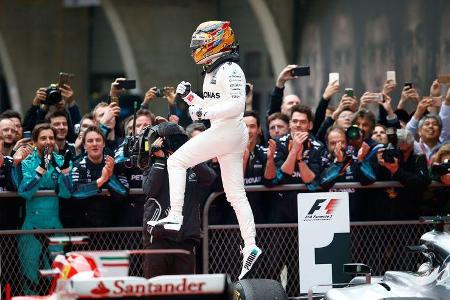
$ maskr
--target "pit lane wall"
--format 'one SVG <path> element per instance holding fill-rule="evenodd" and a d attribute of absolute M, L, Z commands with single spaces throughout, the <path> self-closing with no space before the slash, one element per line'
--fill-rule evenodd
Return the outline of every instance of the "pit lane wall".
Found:
<path fill-rule="evenodd" d="M 350 251 L 351 261 L 364 263 L 372 267 L 373 275 L 381 275 L 387 270 L 414 270 L 422 260 L 421 256 L 406 252 L 405 245 L 416 245 L 421 235 L 431 229 L 431 225 L 421 224 L 417 221 L 381 221 L 377 222 L 352 222 L 350 228 L 351 244 Z M 124 250 L 142 249 L 142 230 L 139 226 L 125 228 L 92 228 L 49 230 L 32 230 L 26 231 L 16 230 L 0 231 L 0 282 L 2 290 L 2 298 L 5 297 L 5 285 L 10 284 L 12 295 L 23 295 L 26 282 L 18 253 L 18 238 L 26 234 L 32 234 L 41 242 L 45 255 L 49 256 L 47 237 L 52 235 L 67 236 L 89 235 L 90 243 L 71 246 L 70 251 Z M 298 247 L 298 224 L 257 224 L 257 243 L 265 251 L 261 263 L 255 267 L 253 277 L 279 280 L 286 290 L 289 297 L 299 296 Z M 242 243 L 238 225 L 209 225 L 208 212 L 211 205 L 222 193 L 212 193 L 205 204 L 203 214 L 203 233 L 202 246 L 197 256 L 202 265 L 197 273 L 228 273 L 233 281 L 237 280 L 241 266 L 240 246 Z M 270 189 L 260 186 L 247 187 L 247 192 L 288 191 L 302 191 L 307 188 L 302 185 L 286 185 Z M 131 256 L 129 275 L 142 277 L 142 255 Z M 50 285 L 50 280 L 41 278 L 36 288 L 40 295 L 45 295 Z M 379 182 L 369 188 L 401 187 L 398 182 Z M 0 201 L 14 200 L 11 197 L 17 197 L 15 193 L 0 192 Z M 356 183 L 338 184 L 340 188 L 365 188 Z M 430 188 L 441 188 L 439 184 L 433 183 Z M 133 195 L 141 193 L 137 190 L 132 190 Z M 41 191 L 43 195 L 52 191 Z"/>

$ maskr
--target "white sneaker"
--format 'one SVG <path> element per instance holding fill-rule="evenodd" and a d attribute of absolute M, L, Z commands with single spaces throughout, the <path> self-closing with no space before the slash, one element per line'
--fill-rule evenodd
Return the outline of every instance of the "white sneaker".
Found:
<path fill-rule="evenodd" d="M 243 279 L 245 276 L 251 269 L 254 265 L 254 264 L 262 253 L 261 249 L 255 245 L 251 246 L 248 246 L 244 247 L 242 251 L 243 257 L 243 264 L 241 272 L 239 276 L 239 280 Z"/>
<path fill-rule="evenodd" d="M 155 221 L 148 221 L 147 224 L 154 227 L 157 226 L 163 226 L 164 229 L 170 230 L 179 231 L 183 222 L 183 216 L 174 215 L 169 213 L 170 214 L 166 217 L 162 219 Z"/>

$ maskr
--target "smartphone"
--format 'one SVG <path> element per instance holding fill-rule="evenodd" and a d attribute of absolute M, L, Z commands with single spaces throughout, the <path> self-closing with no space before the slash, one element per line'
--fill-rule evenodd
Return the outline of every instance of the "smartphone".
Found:
<path fill-rule="evenodd" d="M 374 97 L 378 103 L 383 103 L 385 102 L 384 95 L 381 93 L 374 93 Z"/>
<path fill-rule="evenodd" d="M 309 76 L 310 74 L 310 67 L 308 66 L 301 66 L 299 67 L 298 67 L 291 69 L 291 75 L 294 76 L 298 77 L 305 76 Z"/>
<path fill-rule="evenodd" d="M 136 80 L 119 80 L 118 83 L 117 88 L 122 89 L 130 90 L 131 89 L 135 89 L 136 87 Z"/>
<path fill-rule="evenodd" d="M 406 82 L 405 81 L 404 86 L 407 87 L 407 90 L 411 89 L 412 87 L 413 89 L 413 83 L 411 82 Z"/>
<path fill-rule="evenodd" d="M 353 98 L 354 96 L 354 92 L 352 88 L 345 88 L 344 92 L 346 96 L 351 97 Z"/>
<path fill-rule="evenodd" d="M 438 76 L 438 79 L 439 83 L 450 84 L 450 74 L 442 74 Z"/>
<path fill-rule="evenodd" d="M 330 84 L 336 81 L 337 81 L 337 84 L 339 84 L 339 73 L 329 73 L 329 82 Z"/>
<path fill-rule="evenodd" d="M 60 71 L 58 81 L 58 86 L 63 86 L 65 84 L 70 85 L 70 82 L 74 76 L 74 74 L 65 73 Z"/>
<path fill-rule="evenodd" d="M 390 80 L 392 80 L 394 84 L 395 82 L 396 84 L 396 72 L 394 71 L 387 71 L 387 73 L 386 74 L 388 82 Z"/>
<path fill-rule="evenodd" d="M 31 131 L 27 131 L 23 132 L 23 138 L 26 139 L 31 139 Z"/>

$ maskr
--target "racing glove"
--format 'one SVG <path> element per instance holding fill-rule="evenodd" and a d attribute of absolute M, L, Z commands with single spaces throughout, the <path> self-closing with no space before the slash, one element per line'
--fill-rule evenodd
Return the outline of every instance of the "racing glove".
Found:
<path fill-rule="evenodd" d="M 195 105 L 191 105 L 189 108 L 189 113 L 193 121 L 202 120 L 208 119 L 207 115 L 207 111 L 205 111 L 202 107 Z"/>
<path fill-rule="evenodd" d="M 183 81 L 177 86 L 176 91 L 176 93 L 180 95 L 183 99 L 188 96 L 191 92 L 191 85 L 189 82 L 185 82 Z"/>
<path fill-rule="evenodd" d="M 192 105 L 199 104 L 204 100 L 199 97 L 199 96 L 192 92 L 191 85 L 189 82 L 185 82 L 183 81 L 177 86 L 176 93 L 180 95 L 183 100 L 189 105 Z"/>

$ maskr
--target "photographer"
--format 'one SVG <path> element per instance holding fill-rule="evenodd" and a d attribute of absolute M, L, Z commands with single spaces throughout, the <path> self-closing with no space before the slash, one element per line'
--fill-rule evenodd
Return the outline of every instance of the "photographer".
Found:
<path fill-rule="evenodd" d="M 151 126 L 154 121 L 154 116 L 148 109 L 141 109 L 136 112 L 135 131 L 135 135 L 133 135 L 133 129 L 134 117 L 133 115 L 124 120 L 123 125 L 126 136 L 124 141 L 115 153 L 115 161 L 118 171 L 125 175 L 130 188 L 135 188 L 142 189 L 143 185 L 143 170 L 137 166 L 136 153 L 133 153 L 129 148 L 135 145 L 140 137 L 140 135 L 146 127 Z M 129 195 L 125 201 L 120 201 L 119 203 L 118 214 L 116 219 L 119 226 L 142 226 L 142 213 L 146 198 L 144 195 Z"/>
<path fill-rule="evenodd" d="M 74 100 L 74 93 L 69 84 L 64 84 L 60 86 L 54 84 L 47 88 L 42 87 L 37 90 L 31 106 L 27 111 L 25 115 L 23 127 L 23 131 L 32 131 L 35 125 L 41 123 L 45 120 L 45 117 L 49 111 L 61 111 L 65 113 L 68 121 L 68 131 L 67 140 L 70 142 L 74 142 L 76 136 L 74 128 L 74 124 L 77 124 L 81 118 L 81 114 L 79 108 Z"/>
<path fill-rule="evenodd" d="M 352 146 L 348 144 L 348 135 L 344 129 L 337 126 L 333 126 L 328 129 L 326 137 L 328 153 L 327 159 L 325 163 L 325 169 L 319 178 L 320 184 L 325 190 L 329 190 L 333 186 L 335 182 L 359 182 L 363 185 L 367 185 L 375 182 L 376 178 L 371 161 L 367 156 L 368 152 L 365 147 L 360 147 L 357 155 L 355 158 Z M 366 219 L 366 209 L 367 203 L 363 203 L 362 201 L 366 202 L 362 196 L 365 192 L 362 190 L 348 190 L 350 198 L 350 217 L 352 221 Z"/>
<path fill-rule="evenodd" d="M 55 151 L 55 131 L 48 123 L 36 125 L 32 133 L 32 137 L 35 147 L 32 154 L 21 162 L 23 177 L 18 190 L 19 195 L 26 199 L 26 214 L 22 230 L 41 229 L 57 229 L 62 228 L 59 218 L 59 197 L 64 198 L 69 198 L 71 189 L 69 172 L 71 163 L 69 158 L 58 155 Z M 38 269 L 43 266 L 49 266 L 49 252 L 43 255 L 41 242 L 33 235 L 23 235 L 18 238 L 18 247 L 23 273 L 25 277 L 24 288 L 26 294 L 34 294 L 39 291 L 35 289 L 39 281 Z M 54 190 L 58 194 L 54 196 L 34 196 L 38 190 Z M 62 251 L 61 246 L 48 246 L 48 252 Z"/>
<path fill-rule="evenodd" d="M 379 165 L 376 172 L 378 176 L 379 180 L 387 180 L 398 181 L 406 188 L 398 189 L 386 189 L 387 197 L 391 198 L 393 218 L 408 219 L 416 219 L 420 216 L 421 212 L 419 208 L 422 200 L 422 195 L 431 180 L 428 175 L 427 163 L 425 155 L 417 155 L 413 152 L 414 138 L 412 134 L 405 129 L 400 129 L 396 131 L 397 141 L 397 145 L 392 145 L 396 148 L 392 149 L 386 148 L 378 150 L 377 158 Z"/>
<path fill-rule="evenodd" d="M 167 158 L 187 141 L 187 137 L 179 126 L 173 123 L 165 122 L 156 126 L 152 146 L 152 157 L 153 163 L 150 169 L 144 172 L 144 192 L 148 198 L 144 210 L 144 224 L 143 231 L 145 249 L 182 249 L 190 251 L 191 255 L 179 254 L 168 254 L 146 255 L 144 261 L 144 269 L 145 277 L 149 278 L 161 275 L 184 274 L 195 274 L 195 248 L 198 244 L 200 237 L 200 200 L 198 194 L 199 187 L 209 187 L 214 181 L 217 174 L 205 163 L 201 163 L 187 170 L 185 195 L 186 201 L 183 207 L 183 215 L 185 219 L 179 231 L 164 231 L 161 226 L 151 227 L 147 222 L 164 218 L 170 209 L 169 194 L 169 181 L 167 167 Z"/>
<path fill-rule="evenodd" d="M 128 195 L 128 182 L 123 174 L 115 174 L 114 159 L 110 156 L 104 154 L 106 140 L 102 133 L 98 127 L 89 127 L 85 132 L 83 136 L 83 144 L 86 152 L 85 156 L 74 164 L 72 171 L 73 192 L 72 197 L 84 200 L 72 200 L 79 201 L 79 211 L 76 215 L 79 223 L 78 227 L 106 227 L 114 225 L 114 214 L 117 207 L 117 201 L 124 201 L 124 196 Z M 107 197 L 98 195 L 103 189 L 107 189 L 114 197 Z"/>

